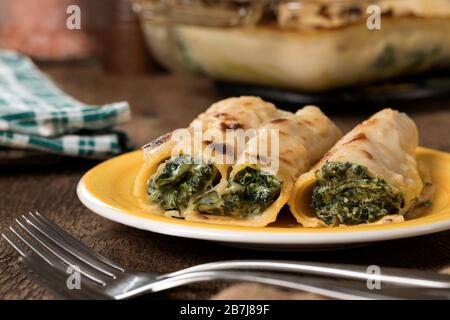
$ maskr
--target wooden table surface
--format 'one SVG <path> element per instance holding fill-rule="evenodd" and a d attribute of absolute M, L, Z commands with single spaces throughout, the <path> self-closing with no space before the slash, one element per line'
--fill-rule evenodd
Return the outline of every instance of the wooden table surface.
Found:
<path fill-rule="evenodd" d="M 437 269 L 450 264 L 450 231 L 432 235 L 379 243 L 360 248 L 325 252 L 308 252 L 288 253 L 253 251 L 233 248 L 213 243 L 166 236 L 138 230 L 109 221 L 92 213 L 81 204 L 77 198 L 75 188 L 82 174 L 97 163 L 91 160 L 66 159 L 53 166 L 15 168 L 0 168 L 0 231 L 5 230 L 18 215 L 35 209 L 47 215 L 69 232 L 102 254 L 128 267 L 144 271 L 169 272 L 196 264 L 225 259 L 266 258 L 332 262 L 431 269 Z M 195 116 L 221 97 L 210 81 L 186 76 L 176 76 L 164 73 L 145 76 L 122 77 L 105 75 L 95 66 L 45 66 L 43 70 L 51 75 L 62 88 L 81 101 L 96 104 L 125 100 L 130 102 L 133 114 L 133 121 L 121 127 L 127 131 L 137 147 L 166 132 L 187 125 Z M 450 152 L 450 99 L 441 99 L 436 101 L 416 103 L 405 109 L 421 129 L 421 145 Z M 0 299 L 52 299 L 52 295 L 20 274 L 15 267 L 16 256 L 4 241 L 0 241 Z M 148 296 L 148 298 L 207 298 L 228 284 L 222 283 L 210 283 L 187 287 L 160 294 Z M 330 110 L 329 115 L 346 132 L 371 114 L 362 105 L 359 111 Z"/>

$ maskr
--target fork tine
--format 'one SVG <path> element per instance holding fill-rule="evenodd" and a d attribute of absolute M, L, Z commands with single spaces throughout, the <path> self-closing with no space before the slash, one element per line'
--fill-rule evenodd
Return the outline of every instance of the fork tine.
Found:
<path fill-rule="evenodd" d="M 69 276 L 65 267 L 60 263 L 55 263 L 49 264 L 49 261 L 39 254 L 39 251 L 35 249 L 30 252 L 20 249 L 25 245 L 29 247 L 25 242 L 20 242 L 25 238 L 16 231 L 15 232 L 11 231 L 15 238 L 2 233 L 2 237 L 20 254 L 19 263 L 18 265 L 21 271 L 25 273 L 38 283 L 43 283 L 45 287 L 49 289 L 58 295 L 62 295 L 61 293 L 68 298 L 75 299 L 84 299 L 88 298 L 97 299 L 101 298 L 104 299 L 108 297 L 102 292 L 100 286 L 94 284 L 89 280 L 81 276 L 80 281 L 81 289 L 73 290 L 69 289 L 67 285 L 67 280 Z"/>
<path fill-rule="evenodd" d="M 74 250 L 81 255 L 82 253 L 85 259 L 89 258 L 98 260 L 111 267 L 124 273 L 125 269 L 116 263 L 101 255 L 85 245 L 61 228 L 55 223 L 43 215 L 36 211 L 35 213 L 29 212 L 29 216 L 33 218 L 33 220 L 39 223 L 42 227 L 49 232 L 52 231 L 52 235 L 57 235 L 61 243 L 70 248 Z"/>
<path fill-rule="evenodd" d="M 55 237 L 55 234 L 43 227 L 39 221 L 32 218 L 33 217 L 30 213 L 29 218 L 22 214 L 22 218 L 27 222 L 27 224 L 39 232 L 43 236 L 58 246 L 62 249 L 68 254 L 73 256 L 77 259 L 83 262 L 94 269 L 114 279 L 117 278 L 115 274 L 109 271 L 112 269 L 108 266 L 105 266 L 102 262 L 97 259 L 92 259 L 91 257 L 81 254 L 76 250 L 66 246 L 63 242 L 61 242 L 59 237 Z M 107 269 L 103 267 L 104 265 Z M 117 271 L 116 269 L 113 270 Z"/>
<path fill-rule="evenodd" d="M 26 253 L 20 248 L 23 243 L 19 244 L 20 241 L 23 241 L 24 238 L 14 230 L 10 230 L 11 234 L 13 234 L 16 238 L 11 237 L 4 233 L 2 235 L 3 239 L 17 252 L 20 254 L 19 262 L 18 264 L 20 271 L 24 272 L 28 276 L 30 276 L 33 280 L 37 280 L 37 276 L 27 269 L 25 261 L 30 259 L 34 261 L 39 260 L 41 266 L 37 268 L 41 269 L 44 268 L 44 265 L 49 266 L 46 268 L 53 268 L 53 270 L 47 274 L 51 274 L 55 279 L 60 277 L 60 273 L 58 269 L 54 267 L 54 265 L 49 263 L 49 261 L 40 256 L 33 251 L 29 253 Z M 54 283 L 56 280 L 51 281 Z M 47 283 L 46 287 L 50 284 Z M 20 240 L 14 240 L 18 238 Z"/>
<path fill-rule="evenodd" d="M 40 251 L 36 249 L 36 247 L 31 244 L 28 240 L 24 238 L 14 226 L 10 226 L 9 229 L 14 235 L 18 238 L 29 248 L 36 254 L 38 255 L 49 264 L 53 266 L 54 266 L 54 263 L 44 256 Z M 12 245 L 14 249 L 18 252 L 23 256 L 25 256 L 25 253 L 20 250 L 17 245 Z M 7 243 L 12 243 L 10 238 L 9 240 L 5 234 L 2 234 L 3 238 L 7 240 L 9 242 Z"/>
<path fill-rule="evenodd" d="M 30 240 L 28 241 L 15 230 L 14 234 L 15 233 L 28 247 L 42 258 L 48 262 L 50 260 L 57 261 L 66 265 L 67 266 L 79 265 L 79 263 L 61 252 L 61 249 L 58 249 L 55 245 L 51 244 L 47 241 L 43 240 L 35 231 L 27 226 L 18 219 L 16 219 L 17 224 L 30 236 Z M 80 269 L 80 273 L 98 285 L 105 286 L 106 284 L 103 280 L 92 274 L 85 271 L 86 268 Z M 54 262 L 50 261 L 50 264 L 54 266 Z M 37 248 L 42 248 L 45 250 L 40 250 Z M 13 230 L 15 228 L 10 228 Z"/>
<path fill-rule="evenodd" d="M 26 254 L 11 240 L 10 239 L 6 234 L 2 233 L 2 236 L 5 241 L 17 252 L 20 256 L 25 257 Z"/>
<path fill-rule="evenodd" d="M 78 290 L 72 290 L 64 289 L 56 283 L 55 279 L 49 282 L 47 278 L 42 271 L 38 272 L 34 269 L 32 267 L 30 263 L 26 263 L 24 259 L 19 259 L 17 266 L 20 272 L 26 276 L 41 287 L 45 288 L 50 292 L 54 294 L 54 295 L 63 299 L 76 300 L 80 300 L 85 298 L 85 296 L 76 292 Z"/>
<path fill-rule="evenodd" d="M 67 299 L 104 299 L 108 298 L 97 288 L 102 288 L 97 286 L 95 287 L 87 281 L 81 277 L 80 282 L 80 289 L 69 289 L 67 282 L 69 275 L 61 270 L 57 270 L 57 271 L 44 263 L 37 256 L 29 255 L 25 257 L 20 259 L 19 267 L 21 271 L 25 273 L 38 283 L 42 285 L 57 295 Z"/>

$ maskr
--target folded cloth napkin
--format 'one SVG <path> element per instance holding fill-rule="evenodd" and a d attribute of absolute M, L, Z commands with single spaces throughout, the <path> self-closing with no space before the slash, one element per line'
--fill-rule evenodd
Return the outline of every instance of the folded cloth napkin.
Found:
<path fill-rule="evenodd" d="M 30 59 L 15 52 L 0 50 L 0 146 L 12 148 L 27 149 L 32 149 L 73 156 L 77 156 L 101 158 L 112 156 L 123 152 L 131 148 L 126 134 L 111 129 L 116 125 L 130 119 L 130 109 L 128 103 L 124 102 L 108 104 L 101 107 L 83 104 L 63 92 L 46 76 L 40 72 Z"/>

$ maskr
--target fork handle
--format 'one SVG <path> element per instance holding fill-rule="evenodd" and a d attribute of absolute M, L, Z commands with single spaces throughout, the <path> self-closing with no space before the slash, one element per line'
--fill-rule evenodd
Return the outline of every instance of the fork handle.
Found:
<path fill-rule="evenodd" d="M 126 299 L 144 294 L 150 292 L 157 292 L 181 286 L 200 282 L 221 280 L 222 281 L 244 281 L 276 286 L 296 290 L 312 293 L 325 297 L 335 299 L 353 300 L 400 299 L 448 299 L 450 295 L 447 290 L 442 290 L 435 292 L 428 292 L 422 289 L 398 288 L 390 288 L 383 290 L 370 290 L 360 282 L 348 280 L 343 281 L 335 279 L 287 274 L 282 274 L 263 272 L 256 272 L 228 271 L 219 270 L 215 271 L 204 271 L 185 273 L 161 279 L 115 297 L 117 300 Z"/>
<path fill-rule="evenodd" d="M 310 279 L 304 278 L 298 276 L 258 272 L 249 272 L 227 271 L 217 270 L 215 271 L 208 271 L 190 272 L 164 278 L 116 296 L 115 298 L 119 300 L 135 297 L 150 292 L 158 292 L 194 283 L 210 281 L 245 281 L 277 286 L 289 289 L 299 290 L 313 293 L 336 299 L 375 299 L 375 297 L 360 293 L 354 290 L 348 292 L 344 289 L 336 290 L 328 286 L 324 286 L 321 281 L 311 283 Z"/>
<path fill-rule="evenodd" d="M 279 261 L 270 260 L 233 260 L 227 261 L 216 262 L 199 265 L 166 275 L 161 277 L 169 277 L 192 272 L 223 270 L 241 270 L 264 271 L 286 272 L 290 273 L 316 275 L 321 276 L 359 280 L 377 280 L 386 284 L 392 284 L 401 286 L 437 289 L 450 289 L 450 276 L 433 272 L 394 268 L 380 268 L 380 274 L 369 273 L 367 268 L 363 266 L 350 265 L 330 264 L 311 262 Z"/>

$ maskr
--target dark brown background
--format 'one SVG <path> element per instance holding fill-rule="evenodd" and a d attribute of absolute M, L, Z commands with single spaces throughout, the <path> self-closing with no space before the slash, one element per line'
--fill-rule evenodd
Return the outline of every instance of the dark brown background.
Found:
<path fill-rule="evenodd" d="M 82 206 L 76 196 L 75 187 L 82 174 L 97 163 L 93 161 L 67 159 L 54 166 L 15 168 L 6 167 L 0 168 L 0 231 L 5 230 L 19 214 L 35 209 L 47 215 L 68 231 L 102 254 L 128 267 L 145 271 L 168 272 L 201 263 L 225 259 L 254 258 L 271 258 L 310 261 L 323 261 L 417 268 L 436 269 L 450 264 L 450 231 L 428 236 L 380 243 L 360 248 L 328 252 L 302 253 L 284 253 L 253 251 L 231 248 L 213 243 L 166 236 L 138 230 L 109 221 L 94 214 Z M 133 121 L 123 126 L 138 147 L 169 130 L 185 126 L 200 112 L 220 98 L 212 83 L 203 79 L 165 74 L 125 77 L 105 76 L 96 66 L 81 66 L 69 67 L 47 66 L 42 69 L 50 74 L 63 89 L 84 102 L 95 104 L 126 100 L 132 105 Z M 420 127 L 422 145 L 450 152 L 450 99 L 442 99 L 437 101 L 416 103 L 405 109 Z M 48 299 L 54 297 L 18 273 L 14 265 L 16 258 L 4 241 L 0 241 L 0 299 Z M 210 283 L 175 290 L 162 294 L 148 296 L 152 298 L 207 298 L 227 285 L 223 283 Z M 343 130 L 347 131 L 372 113 L 361 106 L 359 110 L 345 111 L 343 105 L 340 110 L 329 110 L 329 114 Z"/>

